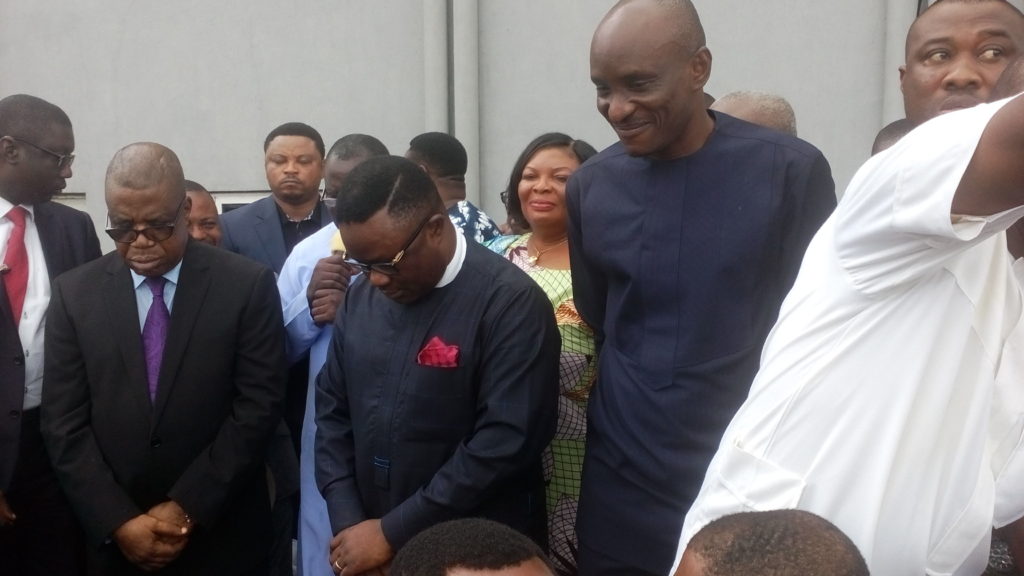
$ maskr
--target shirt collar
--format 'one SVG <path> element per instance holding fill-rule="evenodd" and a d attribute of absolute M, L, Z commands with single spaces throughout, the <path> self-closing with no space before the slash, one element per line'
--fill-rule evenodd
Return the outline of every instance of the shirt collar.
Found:
<path fill-rule="evenodd" d="M 7 214 L 14 206 L 14 205 L 4 198 L 0 196 L 0 218 Z M 34 220 L 34 207 L 31 205 L 21 204 L 20 206 L 26 210 Z"/>
<path fill-rule="evenodd" d="M 467 241 L 460 231 L 455 229 L 456 245 L 452 259 L 448 264 L 442 277 L 435 288 L 441 288 L 451 283 L 456 277 L 462 268 L 465 258 L 467 247 Z"/>
<path fill-rule="evenodd" d="M 176 285 L 178 281 L 182 261 L 180 261 L 174 267 L 163 275 L 164 278 Z M 138 274 L 129 268 L 132 276 L 135 288 L 138 289 L 141 284 L 145 281 L 146 277 Z"/>

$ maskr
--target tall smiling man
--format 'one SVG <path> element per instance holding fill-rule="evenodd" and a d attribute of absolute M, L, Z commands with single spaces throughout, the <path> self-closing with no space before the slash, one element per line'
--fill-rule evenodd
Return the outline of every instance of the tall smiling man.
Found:
<path fill-rule="evenodd" d="M 281 309 L 272 272 L 254 262 L 189 238 L 186 222 L 190 206 L 179 161 L 172 151 L 156 143 L 136 143 L 117 152 L 108 168 L 105 188 L 111 236 L 118 250 L 56 279 L 48 312 L 42 415 L 43 434 L 59 479 L 88 536 L 97 574 L 132 575 L 150 572 L 197 575 L 266 575 L 271 522 L 264 459 L 268 441 L 279 420 L 284 390 L 285 368 Z"/>
<path fill-rule="evenodd" d="M 793 281 L 808 241 L 836 204 L 829 166 L 819 151 L 804 141 L 706 110 L 703 89 L 711 70 L 711 58 L 697 12 L 689 1 L 634 0 L 617 3 L 598 26 L 591 44 L 591 77 L 597 92 L 597 107 L 621 140 L 589 161 L 574 174 L 567 189 L 572 274 L 577 308 L 595 330 L 600 349 L 598 379 L 590 398 L 589 425 L 578 518 L 580 574 L 666 574 L 670 568 L 682 518 L 696 494 L 724 428 L 745 396 L 757 368 L 762 344 Z"/>
<path fill-rule="evenodd" d="M 1000 74 L 1024 46 L 1024 16 L 1004 0 L 939 0 L 912 24 L 901 76 L 907 118 L 919 126 L 886 151 L 871 158 L 854 177 L 835 212 L 812 241 L 798 277 L 765 348 L 762 365 L 749 396 L 724 435 L 699 496 L 686 518 L 677 558 L 700 527 L 728 513 L 797 507 L 827 518 L 851 538 L 863 554 L 873 574 L 978 575 L 985 569 L 992 526 L 1014 525 L 1013 542 L 1019 542 L 1019 520 L 1024 514 L 1024 291 L 1024 262 L 1013 262 L 1004 231 L 1024 214 L 1024 98 L 979 105 L 990 98 Z"/>

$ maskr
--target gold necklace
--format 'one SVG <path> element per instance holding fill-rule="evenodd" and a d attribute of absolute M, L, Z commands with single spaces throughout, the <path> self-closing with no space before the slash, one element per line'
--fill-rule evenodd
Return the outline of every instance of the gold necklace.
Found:
<path fill-rule="evenodd" d="M 536 265 L 541 256 L 567 242 L 568 238 L 566 237 L 559 241 L 542 250 L 538 250 L 531 256 L 529 252 L 530 248 L 528 241 L 527 245 L 528 251 L 528 256 L 527 260 L 530 265 Z"/>

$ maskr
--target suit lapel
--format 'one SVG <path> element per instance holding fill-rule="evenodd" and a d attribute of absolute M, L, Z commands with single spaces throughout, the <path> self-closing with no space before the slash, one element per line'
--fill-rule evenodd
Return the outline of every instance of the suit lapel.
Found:
<path fill-rule="evenodd" d="M 191 241 L 184 257 L 175 290 L 171 315 L 171 321 L 159 374 L 154 423 L 159 420 L 175 382 L 192 333 L 210 284 L 209 264 L 201 248 Z"/>
<path fill-rule="evenodd" d="M 286 255 L 283 233 L 281 229 L 280 220 L 275 202 L 272 196 L 267 198 L 263 208 L 258 212 L 254 227 L 254 231 L 268 256 L 271 267 L 275 272 L 279 272 L 283 265 Z"/>
<path fill-rule="evenodd" d="M 113 338 L 117 341 L 126 368 L 128 393 L 135 399 L 141 411 L 149 413 L 152 406 L 149 398 L 148 385 L 135 291 L 130 271 L 120 258 L 112 258 L 107 270 L 106 284 L 102 290 L 111 297 L 104 299 Z"/>

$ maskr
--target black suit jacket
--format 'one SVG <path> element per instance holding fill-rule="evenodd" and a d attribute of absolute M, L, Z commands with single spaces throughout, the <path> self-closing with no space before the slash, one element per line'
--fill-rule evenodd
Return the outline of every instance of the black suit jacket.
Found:
<path fill-rule="evenodd" d="M 276 273 L 280 272 L 288 255 L 281 226 L 279 213 L 272 195 L 221 215 L 220 221 L 222 233 L 221 247 L 229 251 L 244 255 L 269 267 Z M 332 222 L 331 212 L 321 205 L 319 227 L 323 227 Z"/>
<path fill-rule="evenodd" d="M 5 291 L 0 288 L 0 491 L 8 489 L 17 458 L 21 425 L 21 412 L 23 407 L 25 379 L 23 349 Z M 64 272 L 98 257 L 102 254 L 91 218 L 85 213 L 57 203 L 47 202 L 33 206 L 33 217 L 40 240 L 48 274 L 51 280 Z"/>
<path fill-rule="evenodd" d="M 58 478 L 92 543 L 100 547 L 122 523 L 171 498 L 193 517 L 198 525 L 182 555 L 164 571 L 185 574 L 236 574 L 262 564 L 270 535 L 270 509 L 264 470 L 265 447 L 279 418 L 286 380 L 281 309 L 272 272 L 240 256 L 192 241 L 185 252 L 174 299 L 155 403 L 150 403 L 136 300 L 131 274 L 117 252 L 56 279 L 47 318 L 42 429 Z M 104 546 L 107 573 L 135 573 L 112 543 Z"/>

